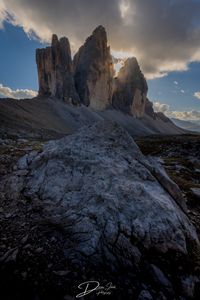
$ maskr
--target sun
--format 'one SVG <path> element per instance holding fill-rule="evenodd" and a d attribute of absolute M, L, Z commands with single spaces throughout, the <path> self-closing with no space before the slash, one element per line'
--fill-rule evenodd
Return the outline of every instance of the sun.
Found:
<path fill-rule="evenodd" d="M 120 70 L 124 65 L 125 61 L 129 58 L 134 56 L 133 55 L 131 52 L 124 51 L 123 50 L 119 51 L 112 51 L 113 60 L 115 73 L 115 77 L 117 77 Z"/>

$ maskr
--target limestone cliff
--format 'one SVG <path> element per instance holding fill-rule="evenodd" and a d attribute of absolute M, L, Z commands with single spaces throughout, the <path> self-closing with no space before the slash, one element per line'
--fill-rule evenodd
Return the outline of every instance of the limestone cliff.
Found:
<path fill-rule="evenodd" d="M 136 117 L 143 117 L 145 110 L 146 98 L 148 87 L 144 76 L 141 71 L 136 58 L 130 58 L 125 61 L 124 66 L 120 70 L 118 76 L 115 80 L 114 91 L 112 101 L 113 107 L 119 110 L 121 110 L 125 113 L 127 113 Z"/>
<path fill-rule="evenodd" d="M 107 35 L 104 26 L 98 26 L 88 38 L 75 55 L 72 62 L 69 40 L 65 37 L 60 39 L 54 34 L 52 38 L 52 46 L 42 49 L 37 49 L 36 54 L 36 58 L 38 70 L 39 86 L 39 96 L 53 97 L 64 100 L 64 102 L 76 105 L 81 104 L 88 106 L 97 111 L 102 111 L 108 108 L 113 108 L 137 118 L 142 118 L 146 115 L 155 120 L 157 118 L 167 123 L 168 119 L 154 112 L 152 103 L 147 98 L 147 94 L 148 88 L 146 80 L 140 69 L 137 59 L 133 57 L 127 59 L 122 67 L 119 71 L 118 76 L 114 79 L 114 61 L 117 61 L 111 56 L 110 49 L 107 44 Z"/>
<path fill-rule="evenodd" d="M 59 40 L 57 36 L 53 34 L 52 38 L 52 42 L 51 46 L 43 49 L 36 49 L 36 60 L 38 69 L 39 87 L 39 96 L 53 96 L 62 99 L 68 103 L 72 103 L 75 104 L 79 103 L 79 98 L 75 88 L 73 76 L 73 69 L 71 55 L 70 45 L 68 39 L 64 37 Z"/>
<path fill-rule="evenodd" d="M 102 110 L 111 104 L 113 83 L 113 79 L 114 71 L 112 59 L 110 52 L 110 49 L 107 45 L 107 35 L 105 30 L 103 26 L 98 26 L 94 31 L 90 37 L 88 37 L 84 45 L 78 51 L 74 58 L 74 75 L 76 88 L 79 95 L 81 101 L 84 105 L 89 106 L 97 110 Z"/>

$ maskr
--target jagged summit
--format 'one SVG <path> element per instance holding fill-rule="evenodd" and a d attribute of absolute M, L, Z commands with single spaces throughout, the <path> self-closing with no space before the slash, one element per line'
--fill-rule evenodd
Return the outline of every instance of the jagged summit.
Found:
<path fill-rule="evenodd" d="M 53 34 L 51 47 L 45 49 L 37 50 L 37 60 L 39 79 L 39 95 L 51 96 L 66 100 L 68 103 L 77 104 L 81 103 L 96 110 L 104 110 L 109 107 L 112 107 L 123 112 L 136 117 L 143 117 L 145 110 L 147 91 L 148 89 L 146 81 L 141 71 L 138 63 L 136 57 L 128 58 L 119 72 L 118 77 L 114 79 L 114 61 L 110 52 L 110 48 L 107 44 L 107 34 L 104 27 L 100 24 L 86 40 L 75 55 L 72 63 L 71 58 L 71 52 L 69 42 L 67 38 L 58 39 L 57 35 Z"/>
<path fill-rule="evenodd" d="M 72 63 L 71 54 L 70 44 L 67 38 L 63 36 L 59 41 L 57 35 L 53 34 L 52 38 L 52 42 L 51 46 L 43 49 L 36 49 L 36 60 L 38 69 L 39 89 L 39 96 L 52 96 L 63 100 L 68 103 L 76 104 L 79 103 L 79 97 L 76 91 L 74 83 L 73 72 L 73 67 Z"/>
<path fill-rule="evenodd" d="M 100 37 L 101 39 L 106 40 L 107 43 L 107 33 L 105 27 L 101 26 L 103 25 L 98 25 L 100 26 L 96 27 L 92 33 L 92 34 L 89 38 L 92 36 Z"/>
<path fill-rule="evenodd" d="M 103 32 L 106 34 L 106 30 L 104 26 L 102 25 L 97 26 L 94 30 L 93 33 L 94 34 L 98 33 Z"/>
<path fill-rule="evenodd" d="M 133 75 L 136 75 L 133 73 L 142 73 L 141 71 L 137 60 L 136 57 L 130 57 L 125 60 L 124 64 L 119 71 L 117 78 L 122 80 L 126 80 L 128 76 L 129 80 L 131 80 L 133 79 Z"/>
<path fill-rule="evenodd" d="M 25 136 L 32 134 L 36 136 L 44 135 L 53 137 L 58 135 L 71 133 L 86 124 L 90 124 L 103 119 L 114 120 L 121 125 L 133 136 L 139 136 L 155 134 L 182 134 L 186 131 L 178 127 L 162 114 L 154 112 L 153 105 L 148 99 L 147 94 L 148 87 L 144 76 L 135 57 L 127 59 L 118 74 L 118 78 L 115 78 L 114 65 L 117 61 L 111 54 L 108 44 L 106 31 L 103 26 L 98 26 L 91 35 L 80 48 L 72 60 L 69 40 L 65 37 L 58 38 L 54 33 L 52 37 L 52 42 L 50 46 L 43 49 L 36 49 L 36 59 L 38 70 L 39 90 L 38 97 L 33 99 L 17 101 L 10 99 L 1 102 L 0 107 L 1 113 L 0 120 L 3 132 Z M 41 128 L 45 130 L 41 133 Z"/>
<path fill-rule="evenodd" d="M 38 71 L 39 89 L 38 97 L 35 99 L 17 101 L 9 99 L 0 103 L 2 131 L 14 135 L 19 135 L 25 137 L 30 135 L 39 136 L 53 137 L 71 133 L 86 124 L 91 124 L 100 120 L 113 120 L 122 126 L 133 136 L 140 136 L 156 134 L 182 134 L 186 132 L 174 124 L 166 117 L 160 114 L 154 112 L 153 105 L 147 98 L 147 84 L 143 74 L 135 57 L 128 58 L 119 72 L 117 78 L 115 78 L 114 65 L 118 59 L 113 59 L 108 44 L 106 31 L 103 26 L 98 26 L 77 52 L 72 60 L 69 40 L 65 37 L 58 38 L 56 34 L 52 34 L 52 42 L 50 46 L 43 49 L 36 49 L 36 59 Z"/>
<path fill-rule="evenodd" d="M 114 66 L 112 61 L 112 57 L 110 53 L 110 49 L 107 45 L 107 35 L 105 30 L 103 26 L 100 26 L 95 29 L 90 37 L 86 39 L 84 44 L 78 51 L 74 58 L 74 73 L 75 85 L 81 101 L 80 102 L 97 110 L 102 110 L 111 105 L 113 84 Z"/>
<path fill-rule="evenodd" d="M 115 77 L 114 64 L 115 61 L 112 56 L 107 41 L 107 34 L 104 27 L 100 24 L 86 40 L 75 55 L 72 62 L 70 44 L 67 38 L 63 37 L 59 39 L 56 34 L 53 34 L 51 46 L 44 49 L 37 49 L 36 54 L 36 59 L 38 68 L 39 88 L 39 96 L 55 97 L 70 104 L 77 105 L 82 104 L 96 111 L 103 111 L 108 108 L 117 110 L 136 118 L 143 118 L 146 114 L 153 120 L 159 119 L 166 123 L 171 121 L 166 117 L 154 112 L 152 103 L 147 98 L 148 86 L 145 78 L 141 70 L 136 57 L 132 57 L 127 59 L 119 71 L 117 77 Z"/>
<path fill-rule="evenodd" d="M 51 47 L 54 48 L 61 46 L 62 50 L 63 48 L 65 52 L 66 51 L 69 55 L 71 58 L 71 50 L 69 41 L 67 37 L 61 37 L 59 40 L 58 37 L 56 34 L 53 34 L 52 37 Z"/>
<path fill-rule="evenodd" d="M 58 36 L 55 34 L 53 34 L 52 37 L 52 41 L 51 45 L 52 47 L 57 45 L 59 43 Z"/>
<path fill-rule="evenodd" d="M 148 88 L 147 83 L 141 71 L 138 63 L 136 58 L 132 57 L 127 59 L 122 67 L 119 72 L 117 78 L 115 78 L 115 83 L 113 97 L 112 101 L 114 108 L 121 110 L 124 112 L 137 117 L 143 117 L 145 110 L 146 99 Z"/>
<path fill-rule="evenodd" d="M 86 40 L 75 55 L 72 63 L 70 45 L 67 38 L 58 39 L 57 35 L 53 34 L 51 47 L 37 50 L 36 55 L 38 68 L 39 82 L 39 95 L 52 96 L 64 100 L 69 103 L 76 104 L 82 103 L 86 106 L 89 106 L 95 110 L 104 110 L 110 106 L 125 113 L 140 118 L 144 116 L 145 111 L 147 91 L 148 89 L 146 81 L 141 71 L 138 63 L 136 57 L 128 58 L 120 70 L 117 78 L 114 78 L 114 61 L 110 52 L 110 48 L 107 44 L 107 34 L 104 27 L 100 24 Z"/>

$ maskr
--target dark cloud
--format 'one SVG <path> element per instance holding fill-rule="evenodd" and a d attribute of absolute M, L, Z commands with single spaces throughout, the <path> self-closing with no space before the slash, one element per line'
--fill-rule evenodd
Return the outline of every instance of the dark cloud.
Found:
<path fill-rule="evenodd" d="M 199 20 L 200 10 L 200 0 L 108 0 L 68 0 L 2 0 L 0 7 L 0 19 L 5 17 L 5 9 L 14 16 L 14 24 L 22 26 L 29 35 L 32 31 L 40 38 L 44 40 L 49 40 L 52 33 L 68 36 L 72 42 L 74 49 L 78 47 L 91 32 L 95 27 L 101 24 L 107 28 L 109 41 L 113 50 L 130 52 L 138 58 L 145 73 L 148 77 L 162 76 L 171 71 L 176 70 L 186 70 L 189 62 L 200 60 L 200 24 Z"/>

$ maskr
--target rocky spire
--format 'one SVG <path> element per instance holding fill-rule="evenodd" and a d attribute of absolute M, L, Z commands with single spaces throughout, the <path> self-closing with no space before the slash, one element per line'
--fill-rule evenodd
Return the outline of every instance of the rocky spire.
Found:
<path fill-rule="evenodd" d="M 53 96 L 62 99 L 68 103 L 72 103 L 75 104 L 79 103 L 79 97 L 76 91 L 74 83 L 73 74 L 73 69 L 71 55 L 70 45 L 68 39 L 64 37 L 59 40 L 55 33 L 52 37 L 52 42 L 51 46 L 43 49 L 36 49 L 36 59 L 38 71 L 39 87 L 39 96 Z"/>
<path fill-rule="evenodd" d="M 141 71 L 136 58 L 133 57 L 126 60 L 123 67 L 119 70 L 118 76 L 115 80 L 114 91 L 112 101 L 113 107 L 127 113 L 137 117 L 141 117 L 144 116 L 147 91 L 148 89 L 146 81 Z"/>
<path fill-rule="evenodd" d="M 107 35 L 104 26 L 98 26 L 86 40 L 83 46 L 80 47 L 72 63 L 70 45 L 68 39 L 63 37 L 59 40 L 55 33 L 52 37 L 52 42 L 51 46 L 43 49 L 37 49 L 36 56 L 38 69 L 39 85 L 39 96 L 51 96 L 62 99 L 68 103 L 77 104 L 81 103 L 96 110 L 103 110 L 111 106 L 123 112 L 140 118 L 146 113 L 155 118 L 152 106 L 146 99 L 148 87 L 145 78 L 141 71 L 136 58 L 130 58 L 125 61 L 124 65 L 120 70 L 117 78 L 114 79 L 114 68 L 113 59 L 110 52 L 110 47 L 107 46 Z"/>
<path fill-rule="evenodd" d="M 107 35 L 105 30 L 103 26 L 100 26 L 95 29 L 90 37 L 88 37 L 84 44 L 77 53 L 74 58 L 74 76 L 76 88 L 82 103 L 93 108 L 97 110 L 102 110 L 111 104 L 113 85 L 113 79 L 114 69 L 110 49 L 107 45 Z"/>

